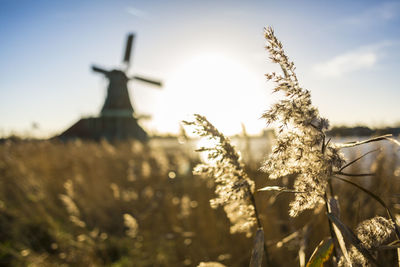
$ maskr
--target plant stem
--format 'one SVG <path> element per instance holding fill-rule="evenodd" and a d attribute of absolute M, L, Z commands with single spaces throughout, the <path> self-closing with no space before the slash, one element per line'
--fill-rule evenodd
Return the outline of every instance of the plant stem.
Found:
<path fill-rule="evenodd" d="M 335 258 L 338 259 L 338 254 L 337 252 L 338 248 L 338 244 L 336 235 L 333 228 L 332 222 L 328 219 L 328 223 L 330 232 L 330 234 L 332 238 L 334 245 L 335 248 L 334 253 Z M 325 199 L 325 204 L 326 212 L 329 213 L 331 212 L 329 206 L 327 194 L 325 193 L 324 197 Z M 329 183 L 331 190 L 331 195 L 332 193 L 332 187 L 330 183 Z"/>
<path fill-rule="evenodd" d="M 254 208 L 255 214 L 256 219 L 258 228 L 259 228 L 263 229 L 260 218 L 259 217 L 259 213 L 258 213 L 255 199 L 254 194 L 251 192 L 250 187 L 249 185 L 248 187 L 248 191 L 250 194 L 250 200 Z M 267 247 L 264 238 L 264 251 L 266 262 L 266 266 L 271 266 L 269 259 L 269 257 Z M 265 232 L 263 230 L 264 234 L 265 236 Z"/>

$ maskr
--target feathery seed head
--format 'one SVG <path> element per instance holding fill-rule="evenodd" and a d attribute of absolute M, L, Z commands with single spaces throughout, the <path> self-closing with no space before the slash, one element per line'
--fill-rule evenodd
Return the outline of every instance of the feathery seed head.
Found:
<path fill-rule="evenodd" d="M 298 175 L 294 185 L 295 190 L 302 193 L 296 193 L 295 199 L 290 205 L 290 216 L 296 216 L 304 210 L 315 208 L 318 203 L 322 201 L 327 184 L 327 180 L 332 173 L 334 168 L 340 168 L 344 162 L 343 157 L 333 145 L 325 141 L 325 131 L 329 126 L 328 120 L 319 116 L 318 110 L 312 105 L 310 92 L 300 87 L 295 71 L 294 63 L 289 60 L 284 51 L 282 44 L 275 36 L 272 28 L 267 28 L 264 33 L 268 43 L 266 47 L 273 62 L 279 64 L 284 74 L 271 73 L 266 75 L 267 79 L 273 81 L 276 85 L 274 92 L 283 92 L 285 97 L 271 107 L 262 117 L 266 119 L 268 124 L 277 123 L 279 129 L 276 144 L 270 156 L 265 162 L 261 169 L 269 174 L 269 178 L 273 179 L 292 174 Z"/>
<path fill-rule="evenodd" d="M 356 229 L 356 233 L 358 237 L 364 246 L 369 249 L 372 248 L 377 247 L 385 242 L 394 232 L 394 226 L 393 222 L 383 217 L 377 216 L 373 218 L 362 222 L 361 222 Z"/>
<path fill-rule="evenodd" d="M 383 217 L 378 216 L 364 221 L 359 224 L 356 229 L 356 234 L 358 238 L 361 242 L 361 246 L 362 246 L 366 249 L 371 249 L 376 248 L 385 243 L 391 236 L 394 232 L 394 224 L 389 220 Z M 348 252 L 353 266 L 373 266 L 353 245 Z M 344 259 L 339 262 L 339 266 L 346 266 Z"/>
<path fill-rule="evenodd" d="M 207 152 L 208 161 L 197 166 L 194 170 L 194 174 L 205 175 L 214 179 L 216 185 L 215 192 L 217 197 L 210 200 L 211 207 L 216 208 L 222 205 L 232 225 L 231 228 L 231 233 L 240 232 L 247 233 L 247 236 L 251 236 L 251 229 L 256 223 L 254 206 L 251 203 L 250 196 L 254 191 L 254 182 L 250 179 L 245 171 L 240 159 L 239 155 L 228 139 L 221 133 L 203 116 L 195 114 L 195 119 L 191 122 L 183 121 L 184 124 L 194 127 L 194 133 L 211 140 L 215 141 L 211 147 L 203 147 L 197 150 L 199 152 Z"/>

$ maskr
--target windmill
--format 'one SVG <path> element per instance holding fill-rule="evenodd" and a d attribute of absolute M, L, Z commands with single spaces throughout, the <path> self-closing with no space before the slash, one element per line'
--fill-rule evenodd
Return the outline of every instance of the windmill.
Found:
<path fill-rule="evenodd" d="M 103 74 L 109 81 L 106 98 L 99 117 L 82 118 L 76 123 L 57 137 L 64 140 L 80 138 L 81 139 L 86 139 L 99 140 L 104 138 L 110 140 L 136 139 L 141 141 L 145 141 L 149 138 L 147 134 L 138 124 L 130 98 L 128 88 L 128 81 L 135 80 L 156 86 L 161 88 L 162 82 L 135 75 L 130 77 L 127 75 L 131 62 L 131 54 L 134 38 L 134 34 L 128 34 L 123 60 L 124 70 L 116 69 L 108 70 L 92 65 L 92 71 Z"/>
<path fill-rule="evenodd" d="M 125 66 L 125 71 L 115 69 L 108 71 L 94 65 L 92 66 L 92 70 L 99 73 L 103 74 L 109 81 L 107 92 L 107 96 L 104 103 L 103 107 L 101 111 L 101 116 L 113 117 L 115 116 L 130 117 L 134 112 L 130 99 L 127 85 L 130 80 L 137 80 L 149 84 L 160 87 L 162 86 L 161 82 L 145 78 L 137 75 L 130 77 L 126 74 L 129 69 L 131 60 L 131 55 L 132 47 L 134 39 L 134 34 L 130 33 L 128 36 L 124 55 L 123 62 Z"/>

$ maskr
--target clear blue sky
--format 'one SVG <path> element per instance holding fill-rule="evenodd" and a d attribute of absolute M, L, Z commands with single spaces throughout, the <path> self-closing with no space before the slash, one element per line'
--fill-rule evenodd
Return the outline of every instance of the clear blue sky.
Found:
<path fill-rule="evenodd" d="M 312 92 L 313 102 L 333 124 L 365 124 L 371 126 L 394 125 L 400 122 L 400 89 L 398 84 L 400 64 L 400 1 L 169 1 L 30 1 L 0 0 L 0 134 L 29 131 L 33 121 L 39 125 L 38 135 L 47 135 L 61 132 L 82 116 L 97 115 L 103 103 L 107 84 L 102 77 L 90 71 L 90 65 L 94 63 L 109 69 L 120 66 L 127 32 L 135 32 L 137 36 L 134 46 L 131 73 L 162 79 L 166 85 L 161 91 L 136 82 L 130 83 L 130 92 L 136 112 L 153 116 L 152 121 L 142 121 L 147 130 L 155 132 L 177 132 L 179 121 L 195 112 L 203 114 L 229 135 L 240 130 L 240 122 L 244 123 L 253 134 L 263 130 L 264 122 L 258 118 L 274 99 L 271 93 L 271 84 L 266 83 L 263 74 L 274 70 L 264 49 L 263 28 L 272 25 L 291 59 L 295 62 L 301 84 Z"/>

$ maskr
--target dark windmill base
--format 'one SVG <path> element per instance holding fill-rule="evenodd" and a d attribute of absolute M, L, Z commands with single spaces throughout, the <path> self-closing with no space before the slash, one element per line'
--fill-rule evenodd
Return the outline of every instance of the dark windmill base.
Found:
<path fill-rule="evenodd" d="M 144 142 L 148 140 L 148 136 L 146 132 L 140 127 L 137 121 L 134 117 L 94 117 L 90 118 L 83 118 L 76 123 L 60 135 L 57 137 L 62 140 L 81 139 L 85 139 L 94 140 L 98 141 L 102 139 L 106 139 L 110 141 L 121 140 L 135 139 Z"/>

